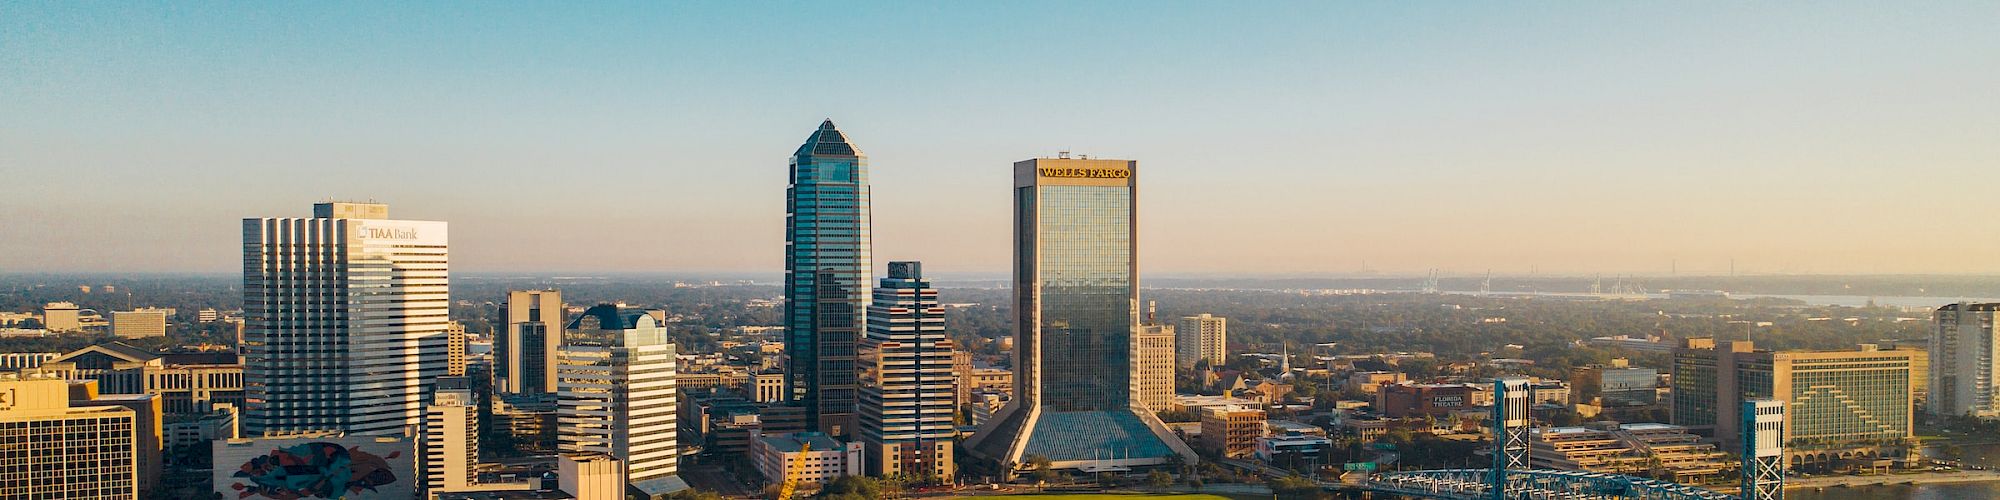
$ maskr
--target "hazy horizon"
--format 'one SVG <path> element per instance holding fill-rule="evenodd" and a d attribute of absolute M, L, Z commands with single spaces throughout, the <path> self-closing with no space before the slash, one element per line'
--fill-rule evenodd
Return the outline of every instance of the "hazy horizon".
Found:
<path fill-rule="evenodd" d="M 1979 180 L 1999 165 L 2000 4 L 1387 4 L 1011 3 L 999 4 L 801 4 L 763 10 L 727 3 L 545 5 L 541 4 L 6 4 L 0 14 L 0 162 L 0 273 L 233 273 L 241 267 L 241 218 L 307 216 L 314 201 L 369 198 L 390 204 L 391 218 L 450 221 L 454 273 L 782 273 L 786 158 L 823 118 L 832 118 L 870 158 L 876 263 L 921 259 L 934 274 L 1003 273 L 1008 269 L 1011 162 L 1061 151 L 1138 160 L 1140 261 L 1144 275 L 1373 276 L 1494 275 L 1960 275 L 2000 273 L 2000 232 L 1974 223 L 2000 206 Z"/>

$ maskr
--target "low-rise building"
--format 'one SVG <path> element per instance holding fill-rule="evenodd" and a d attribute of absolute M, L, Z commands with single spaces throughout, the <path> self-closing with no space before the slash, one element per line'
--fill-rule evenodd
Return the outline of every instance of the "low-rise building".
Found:
<path fill-rule="evenodd" d="M 865 467 L 862 443 L 842 443 L 823 433 L 815 432 L 799 432 L 787 434 L 769 435 L 755 434 L 752 439 L 751 458 L 758 471 L 769 483 L 776 484 L 793 478 L 800 484 L 825 484 L 841 476 L 862 475 Z"/>
<path fill-rule="evenodd" d="M 1444 416 L 1460 410 L 1480 406 L 1475 399 L 1478 391 L 1474 388 L 1464 384 L 1405 384 L 1383 385 L 1377 396 L 1376 409 L 1389 418 L 1406 418 L 1414 416 Z"/>
<path fill-rule="evenodd" d="M 1738 466 L 1713 443 L 1691 433 L 1684 427 L 1662 424 L 1642 423 L 1605 427 L 1565 427 L 1536 429 L 1530 433 L 1530 463 L 1538 468 L 1643 476 L 1684 483 L 1697 483 L 1718 478 Z"/>
<path fill-rule="evenodd" d="M 1349 375 L 1347 379 L 1347 387 L 1354 388 L 1365 394 L 1376 394 L 1381 386 L 1406 382 L 1407 378 L 1403 373 L 1390 371 L 1358 371 Z"/>
<path fill-rule="evenodd" d="M 100 392 L 107 394 L 152 394 L 160 396 L 164 413 L 171 415 L 210 413 L 218 402 L 240 408 L 244 401 L 243 366 L 235 353 L 212 353 L 161 354 L 118 342 L 84 347 L 43 362 L 39 368 L 52 373 L 66 373 L 69 377 L 96 380 Z"/>
<path fill-rule="evenodd" d="M 1256 438 L 1254 455 L 1256 459 L 1264 463 L 1281 467 L 1294 468 L 1303 462 L 1319 464 L 1327 451 L 1332 448 L 1332 441 L 1324 436 L 1301 434 L 1282 434 Z"/>
<path fill-rule="evenodd" d="M 1256 439 L 1265 435 L 1266 417 L 1264 411 L 1253 407 L 1233 406 L 1203 408 L 1200 412 L 1201 431 L 1197 443 L 1211 453 L 1230 458 L 1238 458 L 1252 455 L 1256 446 Z"/>
<path fill-rule="evenodd" d="M 149 308 L 129 311 L 112 311 L 109 321 L 110 330 L 113 335 L 123 338 L 136 338 L 157 337 L 166 335 L 168 312 L 163 309 L 154 309 Z"/>

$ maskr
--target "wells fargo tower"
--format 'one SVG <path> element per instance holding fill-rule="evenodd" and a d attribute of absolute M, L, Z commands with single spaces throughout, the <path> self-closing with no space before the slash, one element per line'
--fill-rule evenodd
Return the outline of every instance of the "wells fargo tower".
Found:
<path fill-rule="evenodd" d="M 1139 325 L 1136 243 L 1136 161 L 1068 157 L 1028 159 L 1014 164 L 1014 284 L 1016 320 L 1015 398 L 967 442 L 973 454 L 1006 467 L 1023 467 L 1028 456 L 1047 457 L 1057 468 L 1159 464 L 1178 454 L 1192 462 L 1194 452 L 1173 436 L 1152 413 L 1135 409 L 1130 385 L 1134 334 Z"/>

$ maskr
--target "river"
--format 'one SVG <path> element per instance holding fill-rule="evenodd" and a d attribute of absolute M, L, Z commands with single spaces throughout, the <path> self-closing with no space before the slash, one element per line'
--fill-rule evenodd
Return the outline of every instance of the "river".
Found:
<path fill-rule="evenodd" d="M 1833 487 L 1816 490 L 1804 489 L 1794 489 L 1786 491 L 1786 498 L 1794 500 L 1930 500 L 1991 499 L 2000 498 L 2000 482 L 1982 482 L 1976 483 L 1843 487 Z M 1961 447 L 1959 458 L 1969 465 L 1982 464 L 1989 467 L 2000 466 L 2000 443 Z"/>

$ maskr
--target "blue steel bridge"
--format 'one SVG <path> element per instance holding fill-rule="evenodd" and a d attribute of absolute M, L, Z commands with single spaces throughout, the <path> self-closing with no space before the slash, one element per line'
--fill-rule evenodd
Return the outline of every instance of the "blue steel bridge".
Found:
<path fill-rule="evenodd" d="M 1528 408 L 1527 379 L 1518 378 L 1496 379 L 1492 427 L 1494 435 L 1493 467 L 1478 469 L 1447 469 L 1375 473 L 1359 484 L 1325 484 L 1332 489 L 1444 500 L 1597 500 L 1620 499 L 1661 500 L 1782 500 L 1782 438 L 1783 402 L 1765 399 L 1744 401 L 1743 479 L 1739 495 L 1652 479 L 1612 474 L 1530 468 L 1528 464 Z"/>

